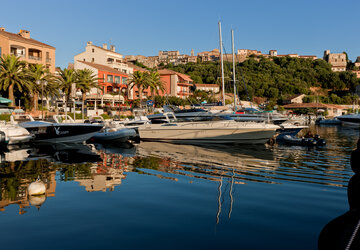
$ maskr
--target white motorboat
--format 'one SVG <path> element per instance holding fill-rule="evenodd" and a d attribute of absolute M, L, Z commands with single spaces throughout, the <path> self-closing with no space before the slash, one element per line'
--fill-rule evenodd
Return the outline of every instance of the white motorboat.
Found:
<path fill-rule="evenodd" d="M 40 121 L 36 121 L 29 115 L 30 121 L 19 123 L 19 125 L 35 136 L 34 141 L 36 143 L 80 143 L 85 141 L 92 137 L 95 134 L 102 129 L 103 125 L 95 124 L 75 123 L 70 117 L 67 123 L 62 123 L 59 121 L 57 116 L 54 116 L 54 122 Z"/>
<path fill-rule="evenodd" d="M 336 118 L 342 122 L 342 125 L 352 127 L 360 127 L 360 114 L 348 114 L 346 115 L 339 116 Z"/>
<path fill-rule="evenodd" d="M 5 141 L 7 141 L 9 145 L 15 144 L 24 143 L 31 141 L 34 137 L 34 135 L 30 134 L 26 129 L 16 124 L 8 124 L 3 121 L 0 125 L 0 131 L 1 131 L 5 133 Z"/>
<path fill-rule="evenodd" d="M 280 128 L 279 126 L 271 124 L 250 122 L 237 122 L 233 120 L 206 121 L 196 122 L 171 122 L 166 112 L 165 114 L 170 122 L 163 124 L 146 124 L 139 126 L 138 130 L 141 140 L 156 141 L 167 141 L 191 143 L 237 143 L 264 144 L 276 133 L 276 129 Z M 176 117 L 173 113 L 172 115 L 176 121 Z"/>
<path fill-rule="evenodd" d="M 130 128 L 120 128 L 120 129 L 105 127 L 94 135 L 90 140 L 108 142 L 125 142 L 132 138 L 132 137 L 136 137 L 137 134 L 135 130 Z"/>

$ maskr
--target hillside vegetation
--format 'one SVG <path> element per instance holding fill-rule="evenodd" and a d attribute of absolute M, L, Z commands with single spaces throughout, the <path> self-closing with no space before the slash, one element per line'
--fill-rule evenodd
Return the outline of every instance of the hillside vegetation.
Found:
<path fill-rule="evenodd" d="M 332 72 L 330 64 L 323 60 L 319 59 L 315 60 L 298 58 L 284 57 L 279 57 L 267 58 L 261 57 L 259 58 L 251 58 L 241 63 L 236 63 L 236 85 L 238 90 L 238 94 L 242 100 L 253 100 L 254 97 L 260 97 L 267 98 L 269 101 L 281 104 L 284 99 L 296 94 L 304 94 L 308 95 L 304 100 L 308 102 L 314 101 L 316 95 L 310 91 L 310 87 L 319 87 L 323 89 L 322 93 L 326 93 L 316 98 L 325 103 L 348 104 L 352 104 L 356 97 L 351 93 L 354 93 L 356 86 L 360 84 L 360 80 L 356 78 L 355 74 L 349 71 L 343 72 Z M 190 75 L 194 83 L 221 84 L 221 71 L 219 62 L 204 62 L 202 63 L 191 63 L 174 66 L 170 64 L 166 66 L 167 68 Z M 232 69 L 232 63 L 224 62 L 225 92 L 233 92 Z"/>

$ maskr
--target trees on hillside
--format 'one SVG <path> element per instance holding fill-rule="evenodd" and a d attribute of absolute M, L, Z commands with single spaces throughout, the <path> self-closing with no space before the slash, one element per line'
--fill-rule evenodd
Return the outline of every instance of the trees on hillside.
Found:
<path fill-rule="evenodd" d="M 266 97 L 272 100 L 279 100 L 284 99 L 295 94 L 311 94 L 310 87 L 319 87 L 336 91 L 343 90 L 350 90 L 352 93 L 360 82 L 352 72 L 332 72 L 330 64 L 323 60 L 319 59 L 315 60 L 299 58 L 283 57 L 274 57 L 270 58 L 258 57 L 252 57 L 241 63 L 236 63 L 236 85 L 240 98 L 244 100 L 252 99 L 254 96 L 261 97 Z M 220 66 L 219 62 L 205 62 L 196 64 L 192 63 L 174 66 L 170 64 L 167 68 L 190 75 L 195 83 L 220 84 L 219 78 L 221 77 Z M 224 62 L 225 70 L 224 75 L 226 92 L 233 93 L 232 70 L 232 63 Z"/>

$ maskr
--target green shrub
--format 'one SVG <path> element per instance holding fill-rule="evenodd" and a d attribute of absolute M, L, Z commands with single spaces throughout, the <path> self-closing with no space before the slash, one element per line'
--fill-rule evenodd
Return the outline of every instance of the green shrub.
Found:
<path fill-rule="evenodd" d="M 8 122 L 9 120 L 10 122 L 10 116 L 12 115 L 8 114 L 0 114 L 0 120 L 3 120 Z"/>
<path fill-rule="evenodd" d="M 111 119 L 111 117 L 107 114 L 101 114 L 101 117 L 104 117 L 102 118 L 106 120 L 107 119 Z"/>

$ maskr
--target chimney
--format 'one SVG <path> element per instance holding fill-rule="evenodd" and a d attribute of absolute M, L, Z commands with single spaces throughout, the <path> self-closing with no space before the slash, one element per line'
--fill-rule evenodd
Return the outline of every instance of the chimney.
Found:
<path fill-rule="evenodd" d="M 105 42 L 103 45 L 102 43 L 102 48 L 105 49 L 107 49 L 107 44 Z"/>
<path fill-rule="evenodd" d="M 115 52 L 115 46 L 114 45 L 110 45 L 110 50 L 113 52 Z"/>
<path fill-rule="evenodd" d="M 17 34 L 19 35 L 23 37 L 23 38 L 30 39 L 30 31 L 24 30 L 19 30 L 21 31 Z"/>
<path fill-rule="evenodd" d="M 0 27 L 0 31 L 5 31 L 5 28 L 4 27 Z"/>

